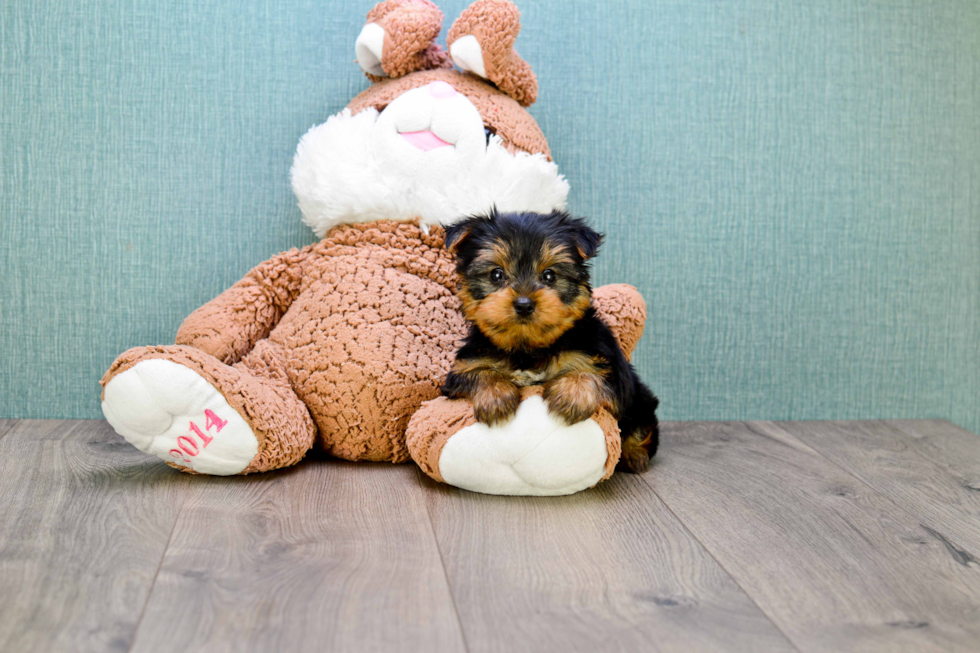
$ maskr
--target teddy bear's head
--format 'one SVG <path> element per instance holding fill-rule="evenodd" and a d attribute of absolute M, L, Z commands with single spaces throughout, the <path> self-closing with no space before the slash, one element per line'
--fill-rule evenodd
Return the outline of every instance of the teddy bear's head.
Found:
<path fill-rule="evenodd" d="M 526 107 L 536 100 L 538 80 L 512 47 L 520 28 L 518 9 L 507 0 L 477 0 L 454 22 L 448 37 L 449 53 L 434 43 L 442 23 L 442 12 L 428 0 L 386 0 L 373 8 L 355 46 L 358 62 L 374 84 L 352 100 L 347 108 L 310 130 L 301 140 L 293 163 L 292 182 L 305 221 L 320 237 L 337 224 L 381 220 L 419 220 L 422 226 L 447 225 L 468 215 L 489 210 L 547 212 L 564 208 L 569 186 L 552 161 L 546 139 Z"/>

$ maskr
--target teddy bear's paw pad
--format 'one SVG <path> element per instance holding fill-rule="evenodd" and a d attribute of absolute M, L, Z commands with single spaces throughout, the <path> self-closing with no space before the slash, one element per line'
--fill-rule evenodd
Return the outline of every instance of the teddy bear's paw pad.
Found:
<path fill-rule="evenodd" d="M 364 26 L 355 43 L 355 51 L 358 64 L 364 72 L 380 77 L 387 77 L 382 65 L 382 60 L 384 37 L 384 30 L 378 23 L 369 23 Z"/>
<path fill-rule="evenodd" d="M 162 459 L 204 474 L 231 475 L 242 472 L 254 459 L 258 450 L 258 441 L 247 422 L 233 409 L 218 390 L 194 371 L 180 364 L 165 359 L 148 359 L 113 377 L 105 387 L 102 407 L 104 415 L 114 430 L 139 449 Z"/>
<path fill-rule="evenodd" d="M 450 48 L 450 55 L 454 63 L 462 70 L 473 74 L 485 79 L 487 75 L 483 58 L 483 53 L 479 42 L 475 35 L 465 35 L 453 42 Z"/>
<path fill-rule="evenodd" d="M 504 425 L 490 427 L 482 423 L 475 423 L 460 430 L 446 442 L 439 457 L 439 471 L 445 483 L 473 491 L 490 494 L 542 496 L 571 494 L 595 485 L 603 477 L 608 453 L 603 430 L 592 418 L 569 426 L 549 414 L 542 397 L 534 396 L 523 401 L 514 418 Z"/>

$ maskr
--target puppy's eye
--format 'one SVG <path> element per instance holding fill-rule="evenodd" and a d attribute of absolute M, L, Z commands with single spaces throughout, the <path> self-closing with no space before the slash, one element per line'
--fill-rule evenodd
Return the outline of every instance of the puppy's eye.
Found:
<path fill-rule="evenodd" d="M 549 268 L 542 273 L 541 278 L 544 283 L 549 285 L 554 284 L 557 278 L 556 274 L 553 270 Z"/>
<path fill-rule="evenodd" d="M 505 274 L 502 268 L 496 268 L 490 272 L 490 280 L 494 283 L 499 284 L 503 282 L 505 278 Z"/>
<path fill-rule="evenodd" d="M 492 134 L 493 136 L 496 132 L 493 129 L 489 127 L 485 127 L 485 134 L 486 144 L 489 145 Z"/>

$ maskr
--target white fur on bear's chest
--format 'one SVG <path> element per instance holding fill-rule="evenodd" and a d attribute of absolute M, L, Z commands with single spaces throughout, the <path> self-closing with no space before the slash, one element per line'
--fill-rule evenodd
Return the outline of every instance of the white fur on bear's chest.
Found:
<path fill-rule="evenodd" d="M 499 211 L 532 211 L 545 213 L 565 207 L 569 186 L 554 164 L 542 154 L 509 153 L 498 136 L 494 136 L 487 143 L 482 120 L 475 107 L 458 95 L 459 115 L 452 113 L 429 115 L 416 106 L 419 92 L 428 97 L 425 89 L 415 89 L 395 100 L 380 114 L 373 108 L 354 114 L 347 108 L 305 134 L 298 147 L 291 172 L 292 185 L 305 221 L 319 237 L 338 224 L 382 220 L 419 221 L 424 225 L 449 225 L 467 215 L 485 212 L 495 206 Z M 457 139 L 454 145 L 424 152 L 406 144 L 398 129 L 425 129 L 428 124 L 448 139 Z M 413 115 L 401 116 L 403 108 Z"/>

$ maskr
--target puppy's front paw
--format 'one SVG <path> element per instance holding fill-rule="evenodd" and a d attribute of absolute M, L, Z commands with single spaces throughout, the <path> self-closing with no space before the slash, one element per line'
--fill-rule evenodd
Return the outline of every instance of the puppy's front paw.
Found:
<path fill-rule="evenodd" d="M 561 418 L 569 425 L 583 421 L 591 417 L 600 406 L 603 399 L 603 388 L 601 379 L 591 374 L 571 374 L 555 380 L 545 386 L 544 399 L 547 404 L 549 412 Z"/>
<path fill-rule="evenodd" d="M 507 381 L 499 380 L 483 386 L 477 390 L 473 397 L 474 413 L 478 421 L 493 426 L 507 421 L 513 417 L 520 404 L 520 391 L 514 384 Z"/>

